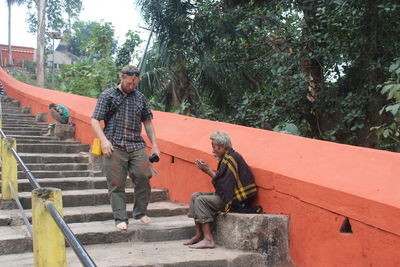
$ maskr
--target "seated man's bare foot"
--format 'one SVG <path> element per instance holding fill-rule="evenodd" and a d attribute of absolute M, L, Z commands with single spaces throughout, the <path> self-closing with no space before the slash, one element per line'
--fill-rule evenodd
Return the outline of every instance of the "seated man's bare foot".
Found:
<path fill-rule="evenodd" d="M 196 235 L 188 241 L 183 244 L 186 245 L 192 245 L 197 243 L 201 241 L 203 237 L 198 235 Z"/>
<path fill-rule="evenodd" d="M 116 225 L 116 227 L 117 229 L 123 231 L 123 230 L 127 230 L 128 228 L 127 224 L 124 222 L 122 222 Z"/>
<path fill-rule="evenodd" d="M 203 240 L 193 245 L 191 245 L 188 247 L 195 249 L 213 248 L 215 248 L 215 245 L 214 241 L 208 240 L 203 239 Z"/>

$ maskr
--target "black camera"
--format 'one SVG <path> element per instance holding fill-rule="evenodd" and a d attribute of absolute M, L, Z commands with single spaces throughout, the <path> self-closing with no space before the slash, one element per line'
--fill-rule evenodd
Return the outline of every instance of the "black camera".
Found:
<path fill-rule="evenodd" d="M 155 162 L 159 162 L 159 156 L 155 155 L 157 154 L 153 154 L 149 157 L 149 161 L 152 163 Z"/>

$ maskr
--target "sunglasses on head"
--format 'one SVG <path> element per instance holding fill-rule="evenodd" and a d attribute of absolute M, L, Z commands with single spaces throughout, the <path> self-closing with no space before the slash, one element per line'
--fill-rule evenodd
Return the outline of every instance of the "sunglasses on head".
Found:
<path fill-rule="evenodd" d="M 130 76 L 134 76 L 138 77 L 140 76 L 140 72 L 128 70 L 129 71 L 123 71 L 120 73 Z"/>

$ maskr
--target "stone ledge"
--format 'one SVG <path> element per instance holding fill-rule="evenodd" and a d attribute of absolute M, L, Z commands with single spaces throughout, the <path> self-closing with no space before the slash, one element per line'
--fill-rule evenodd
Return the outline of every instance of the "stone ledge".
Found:
<path fill-rule="evenodd" d="M 46 122 L 48 121 L 47 116 L 47 112 L 40 112 L 36 114 L 35 117 L 35 121 L 38 122 Z"/>
<path fill-rule="evenodd" d="M 291 262 L 290 258 L 289 241 L 289 216 L 285 215 L 263 214 L 250 214 L 228 213 L 226 216 L 222 215 L 217 216 L 215 227 L 215 235 L 217 243 L 227 248 L 248 251 L 255 251 L 265 256 L 266 262 L 266 266 L 277 266 Z"/>
<path fill-rule="evenodd" d="M 12 99 L 11 104 L 17 107 L 20 107 L 21 101 L 17 100 L 13 100 Z"/>
<path fill-rule="evenodd" d="M 26 114 L 31 114 L 31 107 L 27 106 L 24 106 L 20 108 L 21 113 Z"/>
<path fill-rule="evenodd" d="M 75 134 L 75 126 L 71 125 L 65 124 L 56 123 L 55 126 L 54 132 L 54 136 L 58 138 L 58 140 L 74 140 Z"/>

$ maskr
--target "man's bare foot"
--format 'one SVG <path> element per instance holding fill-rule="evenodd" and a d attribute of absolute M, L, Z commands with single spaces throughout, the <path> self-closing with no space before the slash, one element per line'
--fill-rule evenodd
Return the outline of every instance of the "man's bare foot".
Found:
<path fill-rule="evenodd" d="M 127 224 L 124 222 L 122 222 L 116 225 L 116 227 L 117 229 L 123 231 L 123 230 L 127 230 L 128 228 Z"/>
<path fill-rule="evenodd" d="M 142 218 L 135 220 L 136 223 L 143 224 L 148 224 L 152 221 L 151 220 L 148 216 L 143 216 Z"/>
<path fill-rule="evenodd" d="M 198 243 L 194 244 L 195 245 L 190 245 L 189 248 L 198 249 L 211 248 L 215 248 L 215 244 L 214 241 L 210 240 L 203 239 L 203 240 Z"/>
<path fill-rule="evenodd" d="M 198 235 L 196 235 L 188 241 L 183 244 L 186 245 L 192 245 L 197 243 L 201 241 L 202 240 L 202 236 Z"/>

